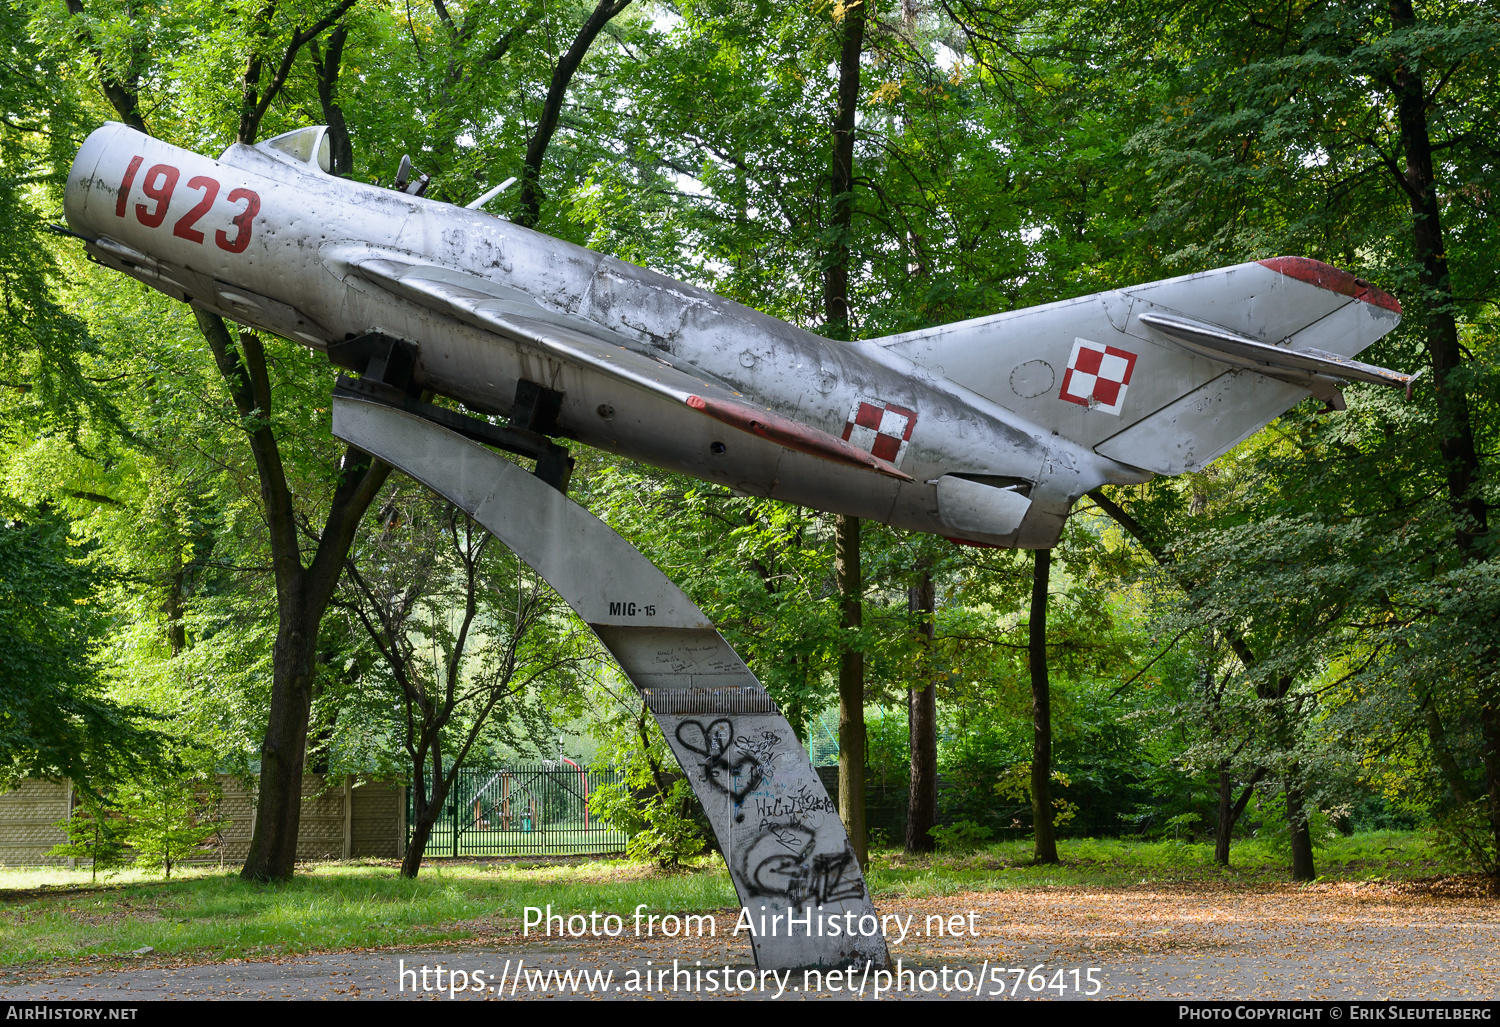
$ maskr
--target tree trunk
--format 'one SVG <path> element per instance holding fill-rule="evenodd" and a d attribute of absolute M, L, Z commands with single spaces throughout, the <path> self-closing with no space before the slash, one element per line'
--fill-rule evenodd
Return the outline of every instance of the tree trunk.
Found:
<path fill-rule="evenodd" d="M 326 51 L 320 48 L 315 40 L 309 44 L 314 67 L 316 85 L 330 144 L 330 175 L 347 176 L 353 173 L 352 141 L 342 109 L 336 98 L 337 85 L 344 46 L 348 35 L 347 25 L 340 23 L 329 34 Z"/>
<path fill-rule="evenodd" d="M 1446 732 L 1432 695 L 1428 695 L 1423 703 L 1425 724 L 1434 759 L 1457 804 L 1463 806 L 1473 801 L 1465 775 L 1453 755 L 1447 740 Z"/>
<path fill-rule="evenodd" d="M 1053 804 L 1050 792 L 1051 753 L 1050 686 L 1048 675 L 1046 643 L 1046 620 L 1050 567 L 1050 549 L 1035 550 L 1035 566 L 1029 625 L 1029 664 L 1033 703 L 1033 755 L 1031 767 L 1031 781 L 1034 827 L 1034 860 L 1038 863 L 1058 863 L 1059 859 L 1056 848 Z"/>
<path fill-rule="evenodd" d="M 920 650 L 916 668 L 916 681 L 908 690 L 910 759 L 909 794 L 905 848 L 906 853 L 932 852 L 936 845 L 929 831 L 936 825 L 937 804 L 937 744 L 935 686 L 932 676 L 932 649 L 934 638 L 935 591 L 930 571 L 924 567 L 918 582 L 909 592 L 909 610 L 919 615 L 918 637 Z"/>
<path fill-rule="evenodd" d="M 1297 771 L 1294 767 L 1286 778 L 1286 804 L 1291 846 L 1291 876 L 1293 881 L 1312 881 L 1316 877 L 1309 819 L 1306 812 L 1303 792 L 1301 786 L 1292 782 Z"/>
<path fill-rule="evenodd" d="M 428 799 L 427 779 L 425 772 L 425 756 L 417 755 L 412 758 L 413 770 L 411 788 L 413 819 L 409 827 L 410 835 L 399 873 L 402 878 L 415 878 L 418 874 L 423 856 L 436 818 L 433 814 Z"/>
<path fill-rule="evenodd" d="M 186 646 L 186 635 L 184 617 L 185 572 L 180 555 L 173 560 L 176 566 L 163 607 L 166 620 L 166 633 L 170 651 L 173 657 L 179 656 Z"/>
<path fill-rule="evenodd" d="M 410 840 L 399 871 L 399 876 L 408 879 L 414 879 L 418 877 L 426 846 L 429 842 L 436 817 L 430 815 L 416 821 L 412 827 Z M 431 814 L 431 808 L 427 811 Z"/>
<path fill-rule="evenodd" d="M 1404 62 L 1395 71 L 1395 96 L 1406 165 L 1403 184 L 1411 209 L 1414 248 L 1421 267 L 1422 302 L 1426 315 L 1426 344 L 1433 365 L 1439 417 L 1440 449 L 1447 476 L 1448 499 L 1456 519 L 1455 542 L 1465 559 L 1481 558 L 1474 541 L 1487 531 L 1487 508 L 1480 487 L 1482 473 L 1475 446 L 1467 394 L 1458 371 L 1463 360 L 1446 255 L 1427 115 L 1429 99 L 1421 71 Z M 1393 24 L 1398 30 L 1416 27 L 1411 0 L 1389 0 Z"/>
<path fill-rule="evenodd" d="M 271 394 L 265 356 L 258 338 L 250 332 L 241 334 L 239 350 L 219 317 L 195 306 L 193 310 L 242 421 L 257 469 L 277 591 L 278 631 L 273 650 L 272 694 L 264 742 L 255 825 L 242 877 L 260 881 L 289 879 L 294 868 L 302 796 L 301 792 L 319 629 L 362 516 L 389 474 L 390 467 L 350 447 L 340 465 L 334 495 L 310 565 L 303 567 L 297 515 L 276 439 L 270 428 Z"/>
<path fill-rule="evenodd" d="M 1266 773 L 1265 768 L 1256 768 L 1237 801 L 1232 801 L 1233 791 L 1233 777 L 1229 772 L 1227 764 L 1221 764 L 1219 771 L 1219 811 L 1215 837 L 1214 863 L 1226 867 L 1230 866 L 1230 852 L 1234 827 L 1247 807 L 1256 786 Z"/>
<path fill-rule="evenodd" d="M 302 797 L 302 786 L 312 688 L 316 663 L 317 619 L 309 626 L 305 614 L 282 618 L 273 650 L 273 685 L 266 733 L 263 741 L 255 829 L 242 877 L 263 881 L 289 878 L 295 863 Z"/>
<path fill-rule="evenodd" d="M 390 471 L 390 467 L 351 450 L 343 462 L 343 472 L 311 566 L 304 571 L 295 548 L 289 553 L 298 573 L 276 576 L 281 620 L 273 653 L 273 687 L 264 743 L 255 828 L 242 877 L 261 881 L 289 879 L 295 863 L 304 766 L 319 629 L 359 521 Z"/>
<path fill-rule="evenodd" d="M 1433 367 L 1438 413 L 1439 450 L 1445 466 L 1448 500 L 1455 517 L 1455 544 L 1463 562 L 1483 560 L 1483 547 L 1477 541 L 1487 533 L 1487 506 L 1483 493 L 1483 471 L 1477 453 L 1462 369 L 1463 355 L 1454 308 L 1454 297 L 1447 261 L 1428 119 L 1431 97 L 1421 72 L 1413 59 L 1404 57 L 1394 72 L 1394 93 L 1405 161 L 1405 174 L 1396 176 L 1408 196 L 1426 320 L 1426 344 Z M 1493 840 L 1500 847 L 1500 782 L 1495 754 L 1500 751 L 1500 695 L 1481 696 L 1482 745 L 1488 781 L 1489 815 Z M 1418 27 L 1411 0 L 1388 0 L 1394 28 L 1401 31 Z"/>
<path fill-rule="evenodd" d="M 433 793 L 429 800 L 427 795 L 428 779 L 422 768 L 425 761 L 416 761 L 418 766 L 413 775 L 415 818 L 409 843 L 399 873 L 402 878 L 413 879 L 418 877 L 423 857 L 438 818 L 443 815 L 445 802 L 450 789 L 447 778 L 435 772 L 431 779 Z"/>
<path fill-rule="evenodd" d="M 862 868 L 868 866 L 868 845 L 865 810 L 866 727 L 864 717 L 864 680 L 863 653 L 846 647 L 840 657 L 839 674 L 839 810 L 853 850 Z M 862 627 L 862 576 L 860 558 L 860 523 L 857 518 L 841 515 L 836 518 L 835 570 L 841 601 L 841 625 L 847 632 Z"/>
<path fill-rule="evenodd" d="M 848 251 L 846 237 L 850 219 L 847 195 L 852 187 L 852 162 L 854 111 L 858 93 L 859 61 L 864 29 L 864 5 L 858 4 L 845 10 L 842 28 L 840 74 L 831 163 L 831 223 L 837 237 L 828 254 L 824 282 L 825 316 L 829 337 L 848 340 Z M 868 844 L 865 807 L 866 728 L 864 718 L 864 678 L 863 653 L 846 647 L 840 658 L 839 681 L 840 721 L 839 809 L 853 850 L 862 868 L 868 866 Z M 862 578 L 860 562 L 860 521 L 853 516 L 839 515 L 836 521 L 836 575 L 841 598 L 841 626 L 847 631 L 862 627 Z"/>
<path fill-rule="evenodd" d="M 854 156 L 856 114 L 860 77 L 860 61 L 866 18 L 865 3 L 856 1 L 843 10 L 841 53 L 830 172 L 831 241 L 825 263 L 824 280 L 825 320 L 829 337 L 846 340 L 850 338 L 848 285 L 849 281 L 849 237 L 853 214 Z"/>
<path fill-rule="evenodd" d="M 1231 842 L 1233 829 L 1233 778 L 1226 764 L 1221 764 L 1218 770 L 1218 810 L 1215 834 L 1214 863 L 1225 867 L 1229 866 Z"/>

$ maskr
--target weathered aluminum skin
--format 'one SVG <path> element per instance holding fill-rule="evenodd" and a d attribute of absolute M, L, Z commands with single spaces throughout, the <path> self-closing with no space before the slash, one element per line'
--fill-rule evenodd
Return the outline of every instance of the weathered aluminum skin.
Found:
<path fill-rule="evenodd" d="M 1351 356 L 1395 325 L 1397 313 L 1260 262 L 878 340 L 837 343 L 691 286 L 466 208 L 331 177 L 293 153 L 317 153 L 313 129 L 252 147 L 235 145 L 216 161 L 109 124 L 90 135 L 75 160 L 65 193 L 66 220 L 96 258 L 174 296 L 317 348 L 377 328 L 419 346 L 418 381 L 483 413 L 508 414 L 519 378 L 563 392 L 562 430 L 580 442 L 758 495 L 984 544 L 1037 548 L 1054 545 L 1072 504 L 1089 488 L 1202 466 L 1307 393 L 1183 349 L 1139 321 L 1145 311 L 1185 315 L 1264 342 Z M 685 381 L 745 399 L 805 430 L 812 443 L 790 446 L 687 406 Z M 1127 351 L 1134 372 L 1117 403 L 1062 396 L 1079 344 Z M 908 429 L 884 474 L 838 459 L 837 446 L 879 449 L 853 422 L 863 400 L 878 405 Z M 947 517 L 938 483 L 945 476 L 980 481 L 976 488 L 950 489 Z M 614 349 L 588 356 L 566 351 L 569 339 Z M 1223 402 L 1180 404 L 1208 386 Z M 1002 487 L 1022 493 L 1027 505 L 982 490 Z M 165 203 L 167 170 L 178 175 Z"/>
<path fill-rule="evenodd" d="M 742 903 L 756 929 L 751 938 L 758 965 L 763 969 L 889 962 L 885 942 L 878 929 L 847 935 L 845 926 L 878 923 L 868 890 L 837 813 L 797 738 L 762 686 L 694 603 L 633 547 L 599 519 L 516 464 L 429 421 L 384 405 L 338 396 L 332 403 L 335 435 L 405 471 L 465 510 L 545 579 L 595 631 L 643 695 L 709 817 Z M 788 929 L 787 915 L 811 922 Z"/>

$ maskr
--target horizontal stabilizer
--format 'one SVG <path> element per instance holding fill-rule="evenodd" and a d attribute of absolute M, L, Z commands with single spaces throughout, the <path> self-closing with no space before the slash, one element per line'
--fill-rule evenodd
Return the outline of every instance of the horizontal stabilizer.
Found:
<path fill-rule="evenodd" d="M 1408 390 L 1416 377 L 1318 349 L 1295 350 L 1261 342 L 1222 328 L 1187 318 L 1153 311 L 1142 313 L 1137 317 L 1140 322 L 1191 352 L 1223 362 L 1252 368 L 1277 377 L 1277 371 L 1289 371 L 1340 379 L 1395 386 Z"/>

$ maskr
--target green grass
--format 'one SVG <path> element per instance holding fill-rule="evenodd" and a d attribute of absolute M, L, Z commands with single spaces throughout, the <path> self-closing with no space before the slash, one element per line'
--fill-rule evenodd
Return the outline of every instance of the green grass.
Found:
<path fill-rule="evenodd" d="M 912 860 L 897 851 L 878 853 L 872 859 L 871 885 L 873 892 L 917 896 L 949 894 L 955 891 L 1057 886 L 1092 887 L 1130 887 L 1143 885 L 1268 884 L 1288 881 L 1289 857 L 1279 838 L 1237 840 L 1232 848 L 1230 868 L 1214 865 L 1211 844 L 1082 838 L 1059 840 L 1060 865 L 1034 865 L 1030 840 L 995 843 L 966 853 L 942 853 Z M 1333 837 L 1315 849 L 1315 867 L 1321 879 L 1352 880 L 1401 879 L 1467 872 L 1470 868 L 1446 862 L 1422 832 L 1388 831 Z"/>
<path fill-rule="evenodd" d="M 46 959 L 121 956 L 148 945 L 159 955 L 185 954 L 208 959 L 267 956 L 308 951 L 445 942 L 519 927 L 523 906 L 551 904 L 555 911 L 628 911 L 643 902 L 655 910 L 722 908 L 736 904 L 727 874 L 714 870 L 658 875 L 623 863 L 593 862 L 570 866 L 529 866 L 517 863 L 428 865 L 414 882 L 400 879 L 394 866 L 343 864 L 305 865 L 289 884 L 253 885 L 219 869 L 156 883 L 133 882 L 117 887 L 58 894 L 29 894 L 0 906 L 0 964 L 13 965 Z M 87 886 L 88 872 L 58 870 L 17 872 L 0 870 L 0 898 L 15 888 Z"/>
<path fill-rule="evenodd" d="M 129 870 L 91 889 L 88 870 L 0 868 L 0 966 L 55 960 L 113 959 L 148 945 L 157 953 L 209 960 L 282 955 L 317 950 L 446 943 L 518 930 L 523 907 L 552 905 L 555 912 L 628 912 L 642 902 L 656 912 L 719 909 L 737 905 L 728 877 L 718 859 L 704 859 L 688 870 L 668 874 L 609 859 L 569 863 L 432 861 L 415 881 L 400 880 L 393 864 L 308 864 L 286 885 L 252 885 L 219 868 L 192 868 L 168 882 Z M 894 850 L 874 854 L 869 880 L 875 896 L 936 896 L 967 891 L 1063 886 L 1116 887 L 1207 885 L 1229 888 L 1286 882 L 1288 859 L 1276 844 L 1260 840 L 1236 842 L 1230 870 L 1213 866 L 1210 846 L 1106 839 L 1063 839 L 1060 866 L 1032 866 L 1029 841 L 1001 842 L 975 851 L 909 858 Z M 1331 839 L 1317 851 L 1318 872 L 1327 878 L 1349 880 L 1397 879 L 1463 872 L 1464 868 L 1445 864 L 1420 832 L 1384 832 Z"/>

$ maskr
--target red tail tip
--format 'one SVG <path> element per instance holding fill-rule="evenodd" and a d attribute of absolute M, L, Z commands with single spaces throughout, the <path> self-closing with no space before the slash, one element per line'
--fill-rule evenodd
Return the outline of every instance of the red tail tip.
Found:
<path fill-rule="evenodd" d="M 1291 256 L 1283 256 L 1259 261 L 1265 267 L 1298 280 L 1401 314 L 1401 305 L 1396 298 L 1348 272 L 1325 263 L 1310 258 Z"/>

